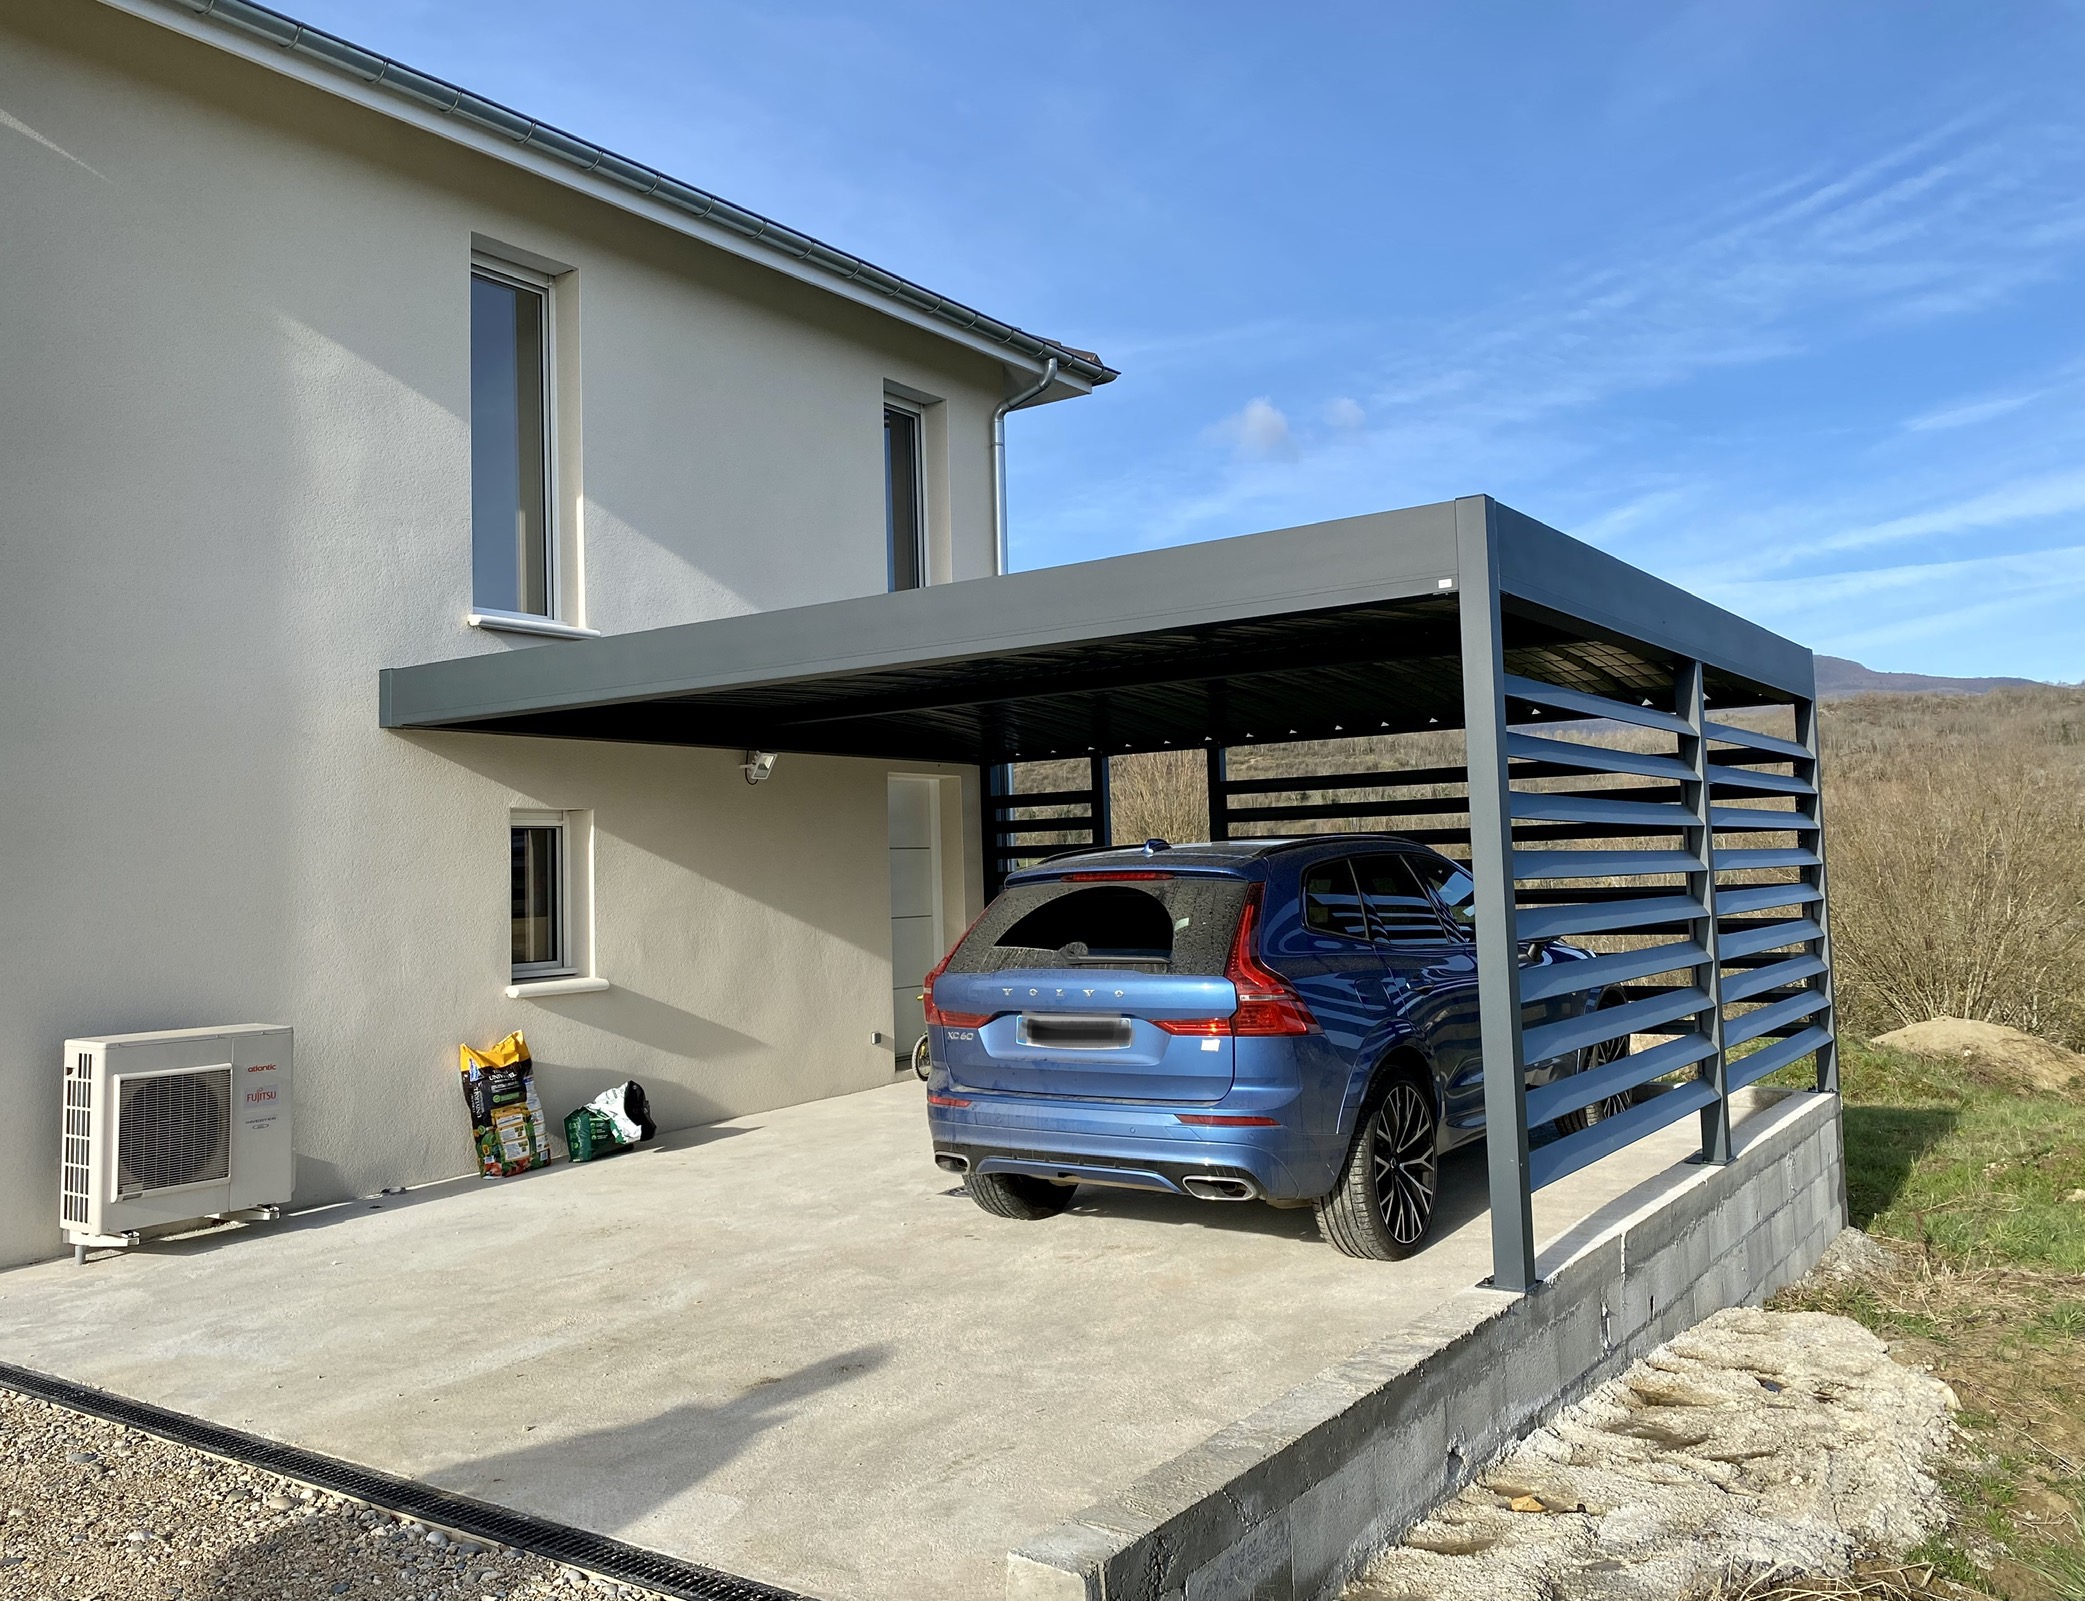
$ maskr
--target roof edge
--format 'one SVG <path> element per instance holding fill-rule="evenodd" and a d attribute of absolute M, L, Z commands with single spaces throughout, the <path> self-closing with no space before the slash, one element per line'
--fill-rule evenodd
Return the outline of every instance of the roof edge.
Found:
<path fill-rule="evenodd" d="M 104 0 L 120 9 L 224 47 L 229 38 L 209 39 L 210 32 L 275 46 L 288 57 L 358 90 L 357 100 L 383 98 L 455 122 L 561 165 L 576 175 L 663 205 L 755 248 L 745 252 L 813 270 L 804 276 L 866 304 L 1011 353 L 1038 367 L 1055 358 L 1062 372 L 1096 386 L 1120 375 L 1097 357 L 1020 329 L 815 238 L 564 130 L 250 0 Z M 266 58 L 235 49 L 240 56 L 270 65 Z"/>

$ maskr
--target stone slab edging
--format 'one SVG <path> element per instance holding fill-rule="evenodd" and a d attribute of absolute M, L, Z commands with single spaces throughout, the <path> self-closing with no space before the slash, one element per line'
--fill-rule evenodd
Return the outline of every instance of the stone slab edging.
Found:
<path fill-rule="evenodd" d="M 1638 1189 L 1580 1224 L 1545 1251 L 1540 1284 L 1526 1296 L 1474 1287 L 1141 1477 L 1128 1488 L 1008 1553 L 1005 1591 L 1008 1601 L 1313 1601 L 1336 1593 L 1379 1551 L 1498 1458 L 1526 1432 L 1666 1340 L 1722 1307 L 1757 1302 L 1807 1271 L 1844 1225 L 1843 1149 L 1837 1097 L 1765 1092 L 1734 1131 L 1737 1153 L 1729 1166 L 1661 1175 L 1648 1202 Z"/>

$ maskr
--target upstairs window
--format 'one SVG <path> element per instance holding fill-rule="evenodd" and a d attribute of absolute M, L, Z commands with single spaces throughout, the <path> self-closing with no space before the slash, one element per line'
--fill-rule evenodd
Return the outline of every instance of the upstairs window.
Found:
<path fill-rule="evenodd" d="M 551 618 L 555 615 L 556 574 L 552 532 L 548 283 L 532 283 L 519 273 L 480 265 L 473 268 L 471 287 L 471 400 L 473 603 L 475 611 Z"/>
<path fill-rule="evenodd" d="M 888 564 L 888 588 L 893 591 L 921 588 L 926 582 L 925 524 L 922 467 L 922 414 L 903 406 L 887 403 L 884 410 L 884 446 Z"/>

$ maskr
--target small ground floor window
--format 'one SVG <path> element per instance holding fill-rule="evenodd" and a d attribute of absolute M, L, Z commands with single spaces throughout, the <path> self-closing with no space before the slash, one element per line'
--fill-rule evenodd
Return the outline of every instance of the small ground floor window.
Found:
<path fill-rule="evenodd" d="M 585 944 L 586 846 L 584 813 L 516 811 L 511 816 L 511 973 L 515 982 L 579 973 L 582 969 Z"/>

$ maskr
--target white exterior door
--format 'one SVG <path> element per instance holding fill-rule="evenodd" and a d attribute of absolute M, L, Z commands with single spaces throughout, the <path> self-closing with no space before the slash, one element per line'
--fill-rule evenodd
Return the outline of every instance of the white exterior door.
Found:
<path fill-rule="evenodd" d="M 888 831 L 891 898 L 892 1010 L 894 1051 L 907 1056 L 925 1028 L 920 996 L 922 981 L 944 952 L 942 920 L 942 866 L 940 856 L 940 784 L 932 778 L 889 778 Z"/>

